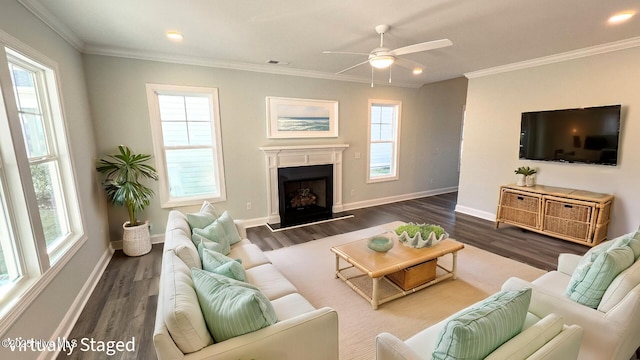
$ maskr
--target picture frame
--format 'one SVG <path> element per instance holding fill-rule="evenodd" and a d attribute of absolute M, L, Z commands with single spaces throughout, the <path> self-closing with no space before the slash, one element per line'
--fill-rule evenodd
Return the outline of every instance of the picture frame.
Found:
<path fill-rule="evenodd" d="M 338 137 L 338 101 L 275 97 L 267 96 L 266 101 L 267 127 L 267 137 L 272 139 L 293 138 L 321 138 Z"/>

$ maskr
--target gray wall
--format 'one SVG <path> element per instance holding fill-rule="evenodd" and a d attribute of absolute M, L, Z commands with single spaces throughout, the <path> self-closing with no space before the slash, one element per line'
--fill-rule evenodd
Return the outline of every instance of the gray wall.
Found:
<path fill-rule="evenodd" d="M 259 219 L 267 216 L 266 172 L 263 152 L 259 151 L 259 146 L 334 143 L 346 143 L 350 146 L 344 153 L 343 203 L 350 208 L 370 205 L 381 199 L 457 186 L 458 151 L 462 110 L 466 96 L 466 79 L 462 78 L 429 85 L 419 89 L 382 86 L 371 87 L 366 84 L 270 74 L 93 55 L 85 55 L 84 61 L 99 154 L 113 153 L 119 144 L 130 145 L 136 152 L 153 153 L 145 84 L 152 83 L 215 87 L 219 89 L 222 135 L 227 191 L 227 202 L 214 204 L 220 210 L 227 209 L 235 219 Z M 326 139 L 286 140 L 270 140 L 266 138 L 265 96 L 335 100 L 339 101 L 339 137 Z M 366 185 L 367 121 L 367 102 L 369 98 L 402 100 L 400 180 Z M 168 210 L 160 208 L 157 196 L 140 217 L 150 219 L 152 234 L 163 234 Z M 111 240 L 121 240 L 121 225 L 126 217 L 124 209 L 109 207 Z M 246 210 L 246 202 L 252 202 L 252 210 Z M 355 152 L 361 152 L 361 159 L 355 159 Z M 181 208 L 191 212 L 195 207 Z"/>
<path fill-rule="evenodd" d="M 638 219 L 640 212 L 640 153 L 637 141 L 640 137 L 640 97 L 638 97 L 640 80 L 640 49 L 638 47 L 552 64 L 470 79 L 464 133 L 464 145 L 457 210 L 494 220 L 500 185 L 515 182 L 514 170 L 522 165 L 538 168 L 538 184 L 615 194 L 609 232 L 610 237 L 637 230 L 639 224 Z M 532 161 L 519 161 L 518 156 L 521 112 L 529 111 L 596 106 L 622 103 L 622 112 L 619 162 L 617 167 Z"/>
<path fill-rule="evenodd" d="M 104 197 L 99 191 L 94 169 L 95 147 L 94 130 L 90 115 L 82 58 L 78 52 L 18 3 L 13 0 L 3 0 L 0 13 L 0 29 L 57 62 L 59 67 L 59 81 L 61 85 L 62 103 L 66 118 L 72 156 L 77 178 L 78 195 L 84 220 L 85 232 L 89 239 L 69 262 L 58 273 L 40 295 L 24 312 L 7 332 L 2 334 L 2 338 L 24 338 L 49 339 L 63 321 L 65 316 L 98 262 L 108 249 L 107 214 Z M 9 359 L 34 359 L 37 354 L 28 352 L 10 353 L 6 348 L 0 348 L 0 358 Z"/>

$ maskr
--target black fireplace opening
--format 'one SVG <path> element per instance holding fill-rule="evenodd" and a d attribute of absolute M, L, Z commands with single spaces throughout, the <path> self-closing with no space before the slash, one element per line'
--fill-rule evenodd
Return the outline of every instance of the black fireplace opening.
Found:
<path fill-rule="evenodd" d="M 278 168 L 278 187 L 279 203 L 280 225 L 282 227 L 298 225 L 332 218 L 333 196 L 333 164 L 320 165 Z"/>

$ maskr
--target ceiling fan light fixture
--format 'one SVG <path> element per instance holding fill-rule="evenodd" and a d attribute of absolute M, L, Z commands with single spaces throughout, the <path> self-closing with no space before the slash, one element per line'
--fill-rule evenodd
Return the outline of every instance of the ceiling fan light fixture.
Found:
<path fill-rule="evenodd" d="M 184 36 L 180 33 L 176 31 L 169 31 L 166 33 L 166 37 L 170 40 L 175 41 L 182 41 L 184 38 Z"/>
<path fill-rule="evenodd" d="M 622 23 L 623 22 L 628 20 L 635 15 L 635 12 L 629 11 L 631 12 L 625 12 L 614 15 L 609 18 L 608 22 L 612 24 Z"/>
<path fill-rule="evenodd" d="M 394 60 L 395 60 L 393 56 L 389 55 L 380 55 L 370 58 L 369 61 L 370 65 L 378 69 L 383 69 L 387 68 L 393 64 Z"/>

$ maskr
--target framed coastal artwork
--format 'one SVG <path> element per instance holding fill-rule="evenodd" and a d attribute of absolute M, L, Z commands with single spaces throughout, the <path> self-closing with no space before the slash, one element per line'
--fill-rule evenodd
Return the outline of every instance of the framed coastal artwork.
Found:
<path fill-rule="evenodd" d="M 268 138 L 315 138 L 338 137 L 338 101 L 272 97 L 266 97 L 267 128 Z"/>

